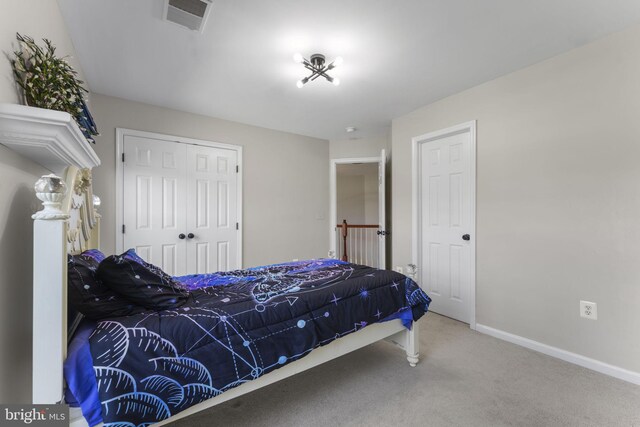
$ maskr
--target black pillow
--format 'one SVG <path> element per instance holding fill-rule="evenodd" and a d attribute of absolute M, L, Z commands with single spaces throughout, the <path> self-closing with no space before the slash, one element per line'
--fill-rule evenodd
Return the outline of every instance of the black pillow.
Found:
<path fill-rule="evenodd" d="M 98 278 L 104 282 L 108 287 L 135 303 L 154 310 L 164 310 L 178 307 L 185 303 L 189 296 L 188 290 L 180 283 L 154 265 L 147 263 L 138 256 L 132 248 L 121 255 L 113 255 L 106 258 L 100 263 L 97 272 Z"/>
<path fill-rule="evenodd" d="M 84 253 L 79 255 L 68 256 L 68 300 L 71 307 L 90 319 L 97 320 L 113 317 L 126 316 L 146 311 L 144 307 L 138 306 L 119 295 L 108 287 L 97 278 L 96 271 L 99 264 L 93 256 Z"/>

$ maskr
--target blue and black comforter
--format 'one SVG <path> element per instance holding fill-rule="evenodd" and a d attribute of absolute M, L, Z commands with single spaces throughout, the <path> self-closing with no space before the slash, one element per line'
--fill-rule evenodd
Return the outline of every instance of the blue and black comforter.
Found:
<path fill-rule="evenodd" d="M 158 312 L 153 311 L 101 321 L 85 332 L 95 375 L 78 379 L 79 373 L 68 372 L 79 368 L 78 355 L 71 354 L 66 366 L 71 392 L 79 398 L 85 416 L 93 422 L 102 421 L 120 426 L 145 425 L 160 421 L 189 407 L 305 356 L 314 349 L 375 322 L 401 318 L 407 327 L 427 311 L 430 299 L 413 281 L 398 273 L 332 260 L 311 260 L 222 273 L 178 277 L 192 291 L 188 302 L 177 309 Z M 87 396 L 87 381 L 98 390 L 97 396 Z"/>

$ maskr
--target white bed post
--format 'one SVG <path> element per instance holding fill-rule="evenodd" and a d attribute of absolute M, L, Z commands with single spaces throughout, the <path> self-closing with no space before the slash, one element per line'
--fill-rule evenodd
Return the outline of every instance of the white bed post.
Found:
<path fill-rule="evenodd" d="M 414 320 L 411 330 L 406 331 L 406 344 L 405 348 L 408 361 L 411 367 L 415 367 L 419 360 L 419 345 L 418 322 Z M 412 264 L 407 264 L 407 276 L 415 281 L 417 276 L 417 269 L 416 265 Z"/>
<path fill-rule="evenodd" d="M 60 208 L 67 191 L 64 180 L 54 175 L 45 175 L 35 183 L 36 196 L 43 202 L 44 209 L 33 215 L 34 223 L 34 241 L 33 300 L 33 386 L 32 395 L 34 404 L 53 404 L 61 401 L 63 392 L 63 363 L 66 356 L 67 343 L 66 292 L 67 258 L 66 241 L 69 215 L 63 212 Z"/>

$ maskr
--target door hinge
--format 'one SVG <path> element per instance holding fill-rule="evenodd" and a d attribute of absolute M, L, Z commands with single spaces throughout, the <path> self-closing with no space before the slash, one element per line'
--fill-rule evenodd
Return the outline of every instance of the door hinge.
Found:
<path fill-rule="evenodd" d="M 236 165 L 236 173 L 239 173 L 239 165 Z"/>
<path fill-rule="evenodd" d="M 122 228 L 122 234 L 125 234 L 126 228 L 126 227 L 123 223 Z"/>
<path fill-rule="evenodd" d="M 125 153 L 122 153 L 121 156 L 121 161 L 124 162 L 125 162 Z"/>
<path fill-rule="evenodd" d="M 239 230 L 239 224 L 240 223 L 236 222 L 236 230 Z"/>

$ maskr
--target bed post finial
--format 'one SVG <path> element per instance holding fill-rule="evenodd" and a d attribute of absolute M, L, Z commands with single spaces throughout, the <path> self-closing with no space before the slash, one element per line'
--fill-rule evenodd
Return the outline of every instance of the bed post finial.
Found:
<path fill-rule="evenodd" d="M 44 209 L 34 214 L 31 218 L 38 220 L 57 220 L 69 218 L 69 215 L 65 213 L 61 210 L 62 202 L 67 194 L 67 187 L 64 180 L 54 174 L 43 175 L 35 184 L 34 187 L 37 198 L 41 200 L 44 207 Z"/>

